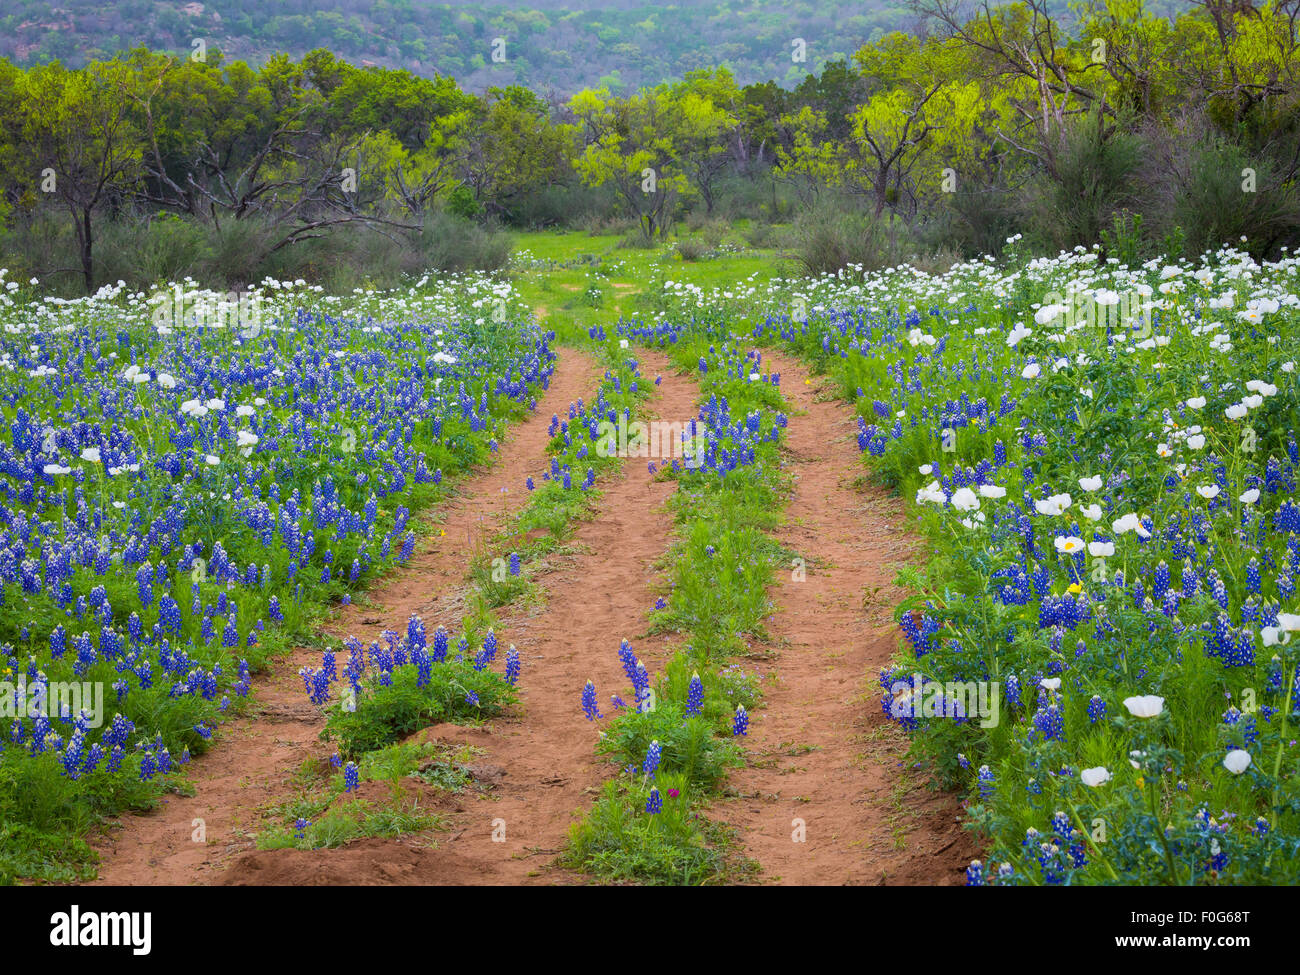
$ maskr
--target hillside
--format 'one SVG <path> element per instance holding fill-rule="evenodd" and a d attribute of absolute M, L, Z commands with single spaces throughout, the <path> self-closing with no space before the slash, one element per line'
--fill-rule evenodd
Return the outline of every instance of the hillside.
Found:
<path fill-rule="evenodd" d="M 224 0 L 186 3 L 130 0 L 107 5 L 84 0 L 68 0 L 53 7 L 33 0 L 0 1 L 0 55 L 24 67 L 58 58 L 70 66 L 141 45 L 157 50 L 189 51 L 196 37 L 234 58 L 258 62 L 281 50 L 295 57 L 320 46 L 354 62 L 404 68 L 423 75 L 449 74 L 472 91 L 515 83 L 563 94 L 603 84 L 617 91 L 677 78 L 694 69 L 728 63 L 741 83 L 772 79 L 793 84 L 830 58 L 848 54 L 887 31 L 907 28 L 915 19 L 901 0 L 797 0 L 787 3 L 710 0 L 669 5 L 634 2 L 595 6 L 582 0 L 483 5 L 347 0 Z M 806 61 L 792 60 L 794 38 L 806 40 Z M 493 62 L 493 40 L 505 38 L 504 62 Z"/>

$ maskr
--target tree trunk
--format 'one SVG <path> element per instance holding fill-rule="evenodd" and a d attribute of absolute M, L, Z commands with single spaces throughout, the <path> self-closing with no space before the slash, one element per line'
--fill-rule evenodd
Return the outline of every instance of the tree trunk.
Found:
<path fill-rule="evenodd" d="M 72 211 L 75 233 L 78 244 L 84 287 L 88 294 L 93 291 L 93 266 L 92 249 L 93 245 L 91 207 L 80 207 L 80 215 L 76 209 Z"/>
<path fill-rule="evenodd" d="M 878 219 L 882 214 L 886 206 L 887 187 L 884 182 L 885 177 L 881 176 L 876 185 L 875 194 L 876 198 L 874 216 Z"/>

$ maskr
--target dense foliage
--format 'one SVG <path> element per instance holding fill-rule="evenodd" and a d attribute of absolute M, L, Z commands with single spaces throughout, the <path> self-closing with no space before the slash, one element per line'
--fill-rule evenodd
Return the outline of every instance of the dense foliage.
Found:
<path fill-rule="evenodd" d="M 448 77 L 351 64 L 322 49 L 252 64 L 226 58 L 216 46 L 172 56 L 142 47 L 73 70 L 55 61 L 23 69 L 0 60 L 0 252 L 12 270 L 85 290 L 121 280 L 133 288 L 190 275 L 246 286 L 268 274 L 351 286 L 359 280 L 394 283 L 407 271 L 501 267 L 506 251 L 484 228 L 496 223 L 626 229 L 645 239 L 669 235 L 683 216 L 795 223 L 786 243 L 814 273 L 851 262 L 879 266 L 936 249 L 961 257 L 997 252 L 1016 228 L 1043 253 L 1102 240 L 1108 254 L 1131 263 L 1157 253 L 1197 254 L 1243 235 L 1256 258 L 1300 241 L 1298 0 L 1251 6 L 1194 5 L 1166 18 L 1125 0 L 1093 0 L 1057 21 L 1047 0 L 974 10 L 945 0 L 923 0 L 924 33 L 888 33 L 784 87 L 785 77 L 742 85 L 723 55 L 695 64 L 678 79 L 632 88 L 607 79 L 561 100 L 508 80 L 473 95 Z"/>
<path fill-rule="evenodd" d="M 680 77 L 703 65 L 729 63 L 744 82 L 773 78 L 795 82 L 829 58 L 847 55 L 884 32 L 905 27 L 910 19 L 906 4 L 897 0 L 762 3 L 704 0 L 675 4 L 670 12 L 641 0 L 618 3 L 567 2 L 414 4 L 336 0 L 306 2 L 241 0 L 195 3 L 132 0 L 106 5 L 77 0 L 61 3 L 57 16 L 43 3 L 9 0 L 0 4 L 0 55 L 28 65 L 58 59 L 73 65 L 139 45 L 188 54 L 193 39 L 200 38 L 238 58 L 258 64 L 279 51 L 298 56 L 320 46 L 354 61 L 452 77 L 469 90 L 515 84 L 567 94 L 599 84 L 629 90 Z M 808 39 L 808 61 L 792 62 L 791 39 Z M 492 40 L 506 38 L 505 61 L 493 62 Z"/>

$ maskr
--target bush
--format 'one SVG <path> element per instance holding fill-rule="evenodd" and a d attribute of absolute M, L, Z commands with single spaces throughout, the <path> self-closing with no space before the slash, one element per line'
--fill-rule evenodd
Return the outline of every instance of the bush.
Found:
<path fill-rule="evenodd" d="M 509 236 L 493 227 L 476 223 L 443 212 L 435 212 L 426 218 L 418 240 L 415 258 L 406 268 L 410 273 L 422 273 L 428 270 L 447 272 L 474 270 L 490 271 L 505 268 L 510 256 L 511 244 Z"/>
<path fill-rule="evenodd" d="M 856 265 L 868 272 L 897 263 L 897 226 L 890 227 L 888 218 L 848 210 L 828 204 L 823 204 L 805 212 L 796 219 L 786 239 L 789 254 L 809 276 L 835 272 L 849 265 Z"/>
<path fill-rule="evenodd" d="M 1088 247 L 1097 242 L 1103 229 L 1109 227 L 1117 210 L 1133 204 L 1136 193 L 1135 175 L 1143 152 L 1143 142 L 1139 137 L 1121 129 L 1117 123 L 1108 123 L 1094 114 L 1070 125 L 1060 137 L 1053 149 L 1054 164 L 1051 171 L 1039 176 L 1031 186 L 1028 208 L 1028 235 L 1051 250 L 1068 249 L 1078 245 Z"/>
<path fill-rule="evenodd" d="M 1176 183 L 1166 202 L 1168 217 L 1161 225 L 1181 228 L 1190 251 L 1196 253 L 1216 249 L 1226 243 L 1237 245 L 1243 235 L 1249 239 L 1251 252 L 1259 257 L 1300 230 L 1300 201 L 1294 184 L 1285 184 L 1275 176 L 1269 160 L 1250 157 L 1241 147 L 1216 138 L 1201 142 L 1190 149 L 1184 171 L 1172 173 Z M 1248 169 L 1254 172 L 1254 191 L 1245 191 L 1243 172 Z"/>
<path fill-rule="evenodd" d="M 213 251 L 213 238 L 211 232 L 196 221 L 184 219 L 173 214 L 162 214 L 146 219 L 125 218 L 105 224 L 96 244 L 97 277 L 105 281 L 124 280 L 142 285 L 165 283 L 204 273 Z"/>
<path fill-rule="evenodd" d="M 956 192 L 945 196 L 948 203 L 933 220 L 929 221 L 919 235 L 922 246 L 937 252 L 954 252 L 966 257 L 976 257 L 987 255 L 1000 256 L 1008 238 L 1016 233 L 1022 221 L 1022 214 L 1009 189 L 996 185 L 980 185 L 971 180 L 959 181 Z"/>
<path fill-rule="evenodd" d="M 707 244 L 700 238 L 688 237 L 679 239 L 676 243 L 676 250 L 683 261 L 696 262 L 705 258 L 709 249 Z"/>
<path fill-rule="evenodd" d="M 360 285 L 396 286 L 407 276 L 505 268 L 512 248 L 509 236 L 497 228 L 442 211 L 428 214 L 419 231 L 351 224 L 277 248 L 290 228 L 255 216 L 240 220 L 225 219 L 217 223 L 168 213 L 144 218 L 128 212 L 97 225 L 94 253 L 95 286 L 122 280 L 134 290 L 191 276 L 210 287 L 240 290 L 269 276 L 281 280 L 305 279 L 340 294 Z M 83 290 L 78 252 L 68 221 L 54 212 L 42 211 L 7 227 L 0 236 L 0 263 L 21 278 L 38 276 L 63 293 L 76 294 Z"/>

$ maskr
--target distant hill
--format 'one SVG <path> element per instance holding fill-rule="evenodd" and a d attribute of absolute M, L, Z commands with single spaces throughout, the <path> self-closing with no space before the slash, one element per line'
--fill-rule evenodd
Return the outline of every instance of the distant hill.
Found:
<path fill-rule="evenodd" d="M 418 0 L 221 0 L 183 3 L 154 0 L 56 0 L 0 0 L 0 55 L 22 66 L 58 59 L 71 67 L 138 46 L 188 53 L 196 37 L 232 57 L 257 63 L 282 50 L 295 57 L 320 46 L 352 62 L 404 68 L 423 75 L 449 74 L 470 90 L 515 83 L 562 95 L 603 84 L 622 91 L 679 78 L 692 69 L 728 64 L 742 84 L 769 79 L 792 85 L 833 57 L 848 55 L 881 33 L 915 25 L 904 0 L 689 0 L 668 5 L 632 0 L 596 3 L 579 0 L 531 0 L 527 3 L 429 3 Z M 493 39 L 504 38 L 504 62 L 493 62 Z M 796 38 L 806 41 L 806 60 L 792 60 Z"/>

